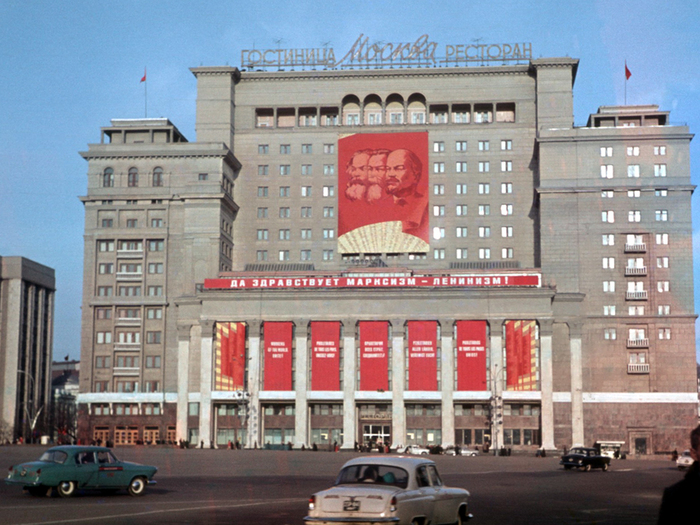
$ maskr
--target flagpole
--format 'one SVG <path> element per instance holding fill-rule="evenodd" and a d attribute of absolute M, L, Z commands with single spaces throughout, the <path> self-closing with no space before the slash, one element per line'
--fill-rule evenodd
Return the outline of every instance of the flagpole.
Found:
<path fill-rule="evenodd" d="M 144 94 L 145 102 L 145 118 L 149 118 L 147 116 L 147 82 L 148 82 L 147 78 L 146 69 L 145 68 L 144 78 L 145 76 L 144 89 L 145 96 Z"/>

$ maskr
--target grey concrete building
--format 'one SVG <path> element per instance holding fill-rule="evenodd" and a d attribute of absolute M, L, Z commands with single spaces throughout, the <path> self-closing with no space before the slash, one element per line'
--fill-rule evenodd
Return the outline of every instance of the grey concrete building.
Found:
<path fill-rule="evenodd" d="M 0 405 L 2 409 L 2 439 L 30 441 L 45 431 L 51 407 L 51 371 L 53 336 L 55 280 L 54 270 L 24 257 L 0 257 Z"/>
<path fill-rule="evenodd" d="M 193 67 L 198 86 L 196 142 L 189 143 L 167 119 L 114 120 L 83 155 L 88 162 L 83 313 L 80 436 L 126 443 L 186 440 L 211 446 L 329 446 L 437 444 L 533 450 L 620 440 L 631 453 L 648 454 L 680 447 L 697 416 L 690 209 L 689 129 L 671 124 L 668 113 L 655 106 L 601 107 L 582 128 L 573 126 L 573 88 L 578 60 L 553 58 L 502 66 L 251 72 L 231 67 Z"/>

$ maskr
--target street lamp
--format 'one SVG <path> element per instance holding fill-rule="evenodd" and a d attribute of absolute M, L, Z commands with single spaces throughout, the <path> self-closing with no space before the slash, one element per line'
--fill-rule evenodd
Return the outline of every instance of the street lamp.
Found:
<path fill-rule="evenodd" d="M 26 394 L 26 401 L 23 401 L 23 406 L 30 424 L 30 442 L 33 442 L 33 437 L 36 424 L 44 407 L 43 404 L 33 416 L 32 416 L 35 406 L 35 381 L 33 376 L 29 372 L 17 369 L 18 374 L 24 374 L 31 382 L 31 404 L 32 412 L 27 407 L 30 396 Z"/>
<path fill-rule="evenodd" d="M 492 378 L 490 405 L 490 418 L 492 437 L 492 443 L 494 450 L 494 455 L 498 455 L 499 447 L 499 439 L 501 427 L 503 423 L 503 411 L 502 388 L 499 382 L 499 376 L 503 373 L 504 369 L 502 366 L 499 370 L 498 363 L 494 363 L 495 372 Z"/>

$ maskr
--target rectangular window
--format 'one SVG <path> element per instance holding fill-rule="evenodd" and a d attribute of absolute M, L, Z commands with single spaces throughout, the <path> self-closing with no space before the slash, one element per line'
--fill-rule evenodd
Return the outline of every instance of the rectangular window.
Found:
<path fill-rule="evenodd" d="M 302 144 L 301 149 L 302 154 L 311 154 L 313 153 L 313 149 L 312 144 Z"/>
<path fill-rule="evenodd" d="M 456 194 L 459 195 L 466 195 L 467 193 L 467 184 L 457 184 L 456 187 Z"/>
<path fill-rule="evenodd" d="M 279 174 L 282 176 L 290 175 L 291 171 L 290 165 L 280 165 L 279 168 Z"/>
<path fill-rule="evenodd" d="M 615 258 L 613 257 L 604 257 L 602 260 L 602 268 L 605 269 L 614 269 L 615 267 Z"/>
<path fill-rule="evenodd" d="M 335 238 L 335 230 L 332 228 L 328 229 L 324 229 L 323 232 L 323 238 L 326 239 L 331 239 Z"/>
<path fill-rule="evenodd" d="M 501 140 L 501 150 L 504 151 L 508 151 L 512 150 L 512 140 Z"/>
<path fill-rule="evenodd" d="M 301 218 L 311 218 L 312 216 L 312 208 L 310 207 L 301 207 Z"/>
<path fill-rule="evenodd" d="M 110 240 L 108 241 L 99 241 L 97 242 L 98 252 L 110 252 L 114 251 L 114 241 Z"/>
<path fill-rule="evenodd" d="M 280 186 L 279 189 L 279 196 L 282 197 L 289 197 L 290 195 L 290 187 L 288 186 Z"/>
<path fill-rule="evenodd" d="M 502 226 L 501 229 L 501 234 L 502 238 L 508 238 L 513 237 L 513 227 L 511 226 Z"/>
<path fill-rule="evenodd" d="M 480 238 L 490 238 L 490 227 L 487 226 L 483 226 L 478 228 L 478 234 Z"/>
<path fill-rule="evenodd" d="M 604 329 L 604 339 L 607 340 L 616 340 L 616 328 L 608 328 Z"/>
<path fill-rule="evenodd" d="M 667 197 L 668 193 L 668 190 L 666 189 L 656 189 L 655 192 L 655 196 L 658 197 Z"/>
<path fill-rule="evenodd" d="M 264 241 L 268 240 L 268 230 L 266 229 L 258 229 L 257 232 L 257 240 L 260 241 Z"/>
<path fill-rule="evenodd" d="M 628 178 L 639 178 L 640 174 L 640 166 L 638 165 L 628 165 L 627 168 L 627 174 Z"/>
<path fill-rule="evenodd" d="M 669 243 L 669 234 L 667 233 L 657 233 L 655 236 L 657 246 L 658 245 L 668 245 Z"/>
<path fill-rule="evenodd" d="M 444 141 L 435 141 L 433 144 L 433 151 L 436 152 L 444 152 L 445 150 L 445 145 Z"/>
<path fill-rule="evenodd" d="M 160 252 L 164 251 L 164 240 L 149 240 L 148 243 L 148 251 L 151 252 Z"/>
<path fill-rule="evenodd" d="M 602 222 L 613 223 L 615 222 L 614 211 L 603 211 L 602 214 Z"/>
<path fill-rule="evenodd" d="M 290 254 L 289 250 L 280 250 L 278 254 L 278 257 L 279 261 L 289 261 L 290 259 Z"/>
<path fill-rule="evenodd" d="M 627 196 L 630 198 L 640 198 L 641 196 L 641 191 L 639 190 L 628 190 L 627 192 Z"/>
<path fill-rule="evenodd" d="M 334 154 L 335 152 L 335 144 L 331 143 L 327 144 L 323 144 L 323 153 L 326 154 Z"/>
<path fill-rule="evenodd" d="M 162 228 L 164 225 L 163 219 L 159 218 L 152 218 L 151 221 L 151 228 Z"/>
<path fill-rule="evenodd" d="M 334 195 L 334 186 L 323 186 L 323 190 L 322 195 L 324 197 L 333 197 Z"/>
<path fill-rule="evenodd" d="M 481 195 L 490 193 L 490 184 L 488 183 L 479 183 L 478 186 L 478 193 Z"/>
<path fill-rule="evenodd" d="M 290 208 L 288 207 L 280 207 L 279 210 L 279 217 L 282 218 L 290 218 Z"/>
<path fill-rule="evenodd" d="M 604 305 L 603 308 L 603 315 L 606 316 L 612 316 L 616 315 L 616 306 L 614 305 Z"/>
<path fill-rule="evenodd" d="M 609 179 L 613 179 L 614 173 L 613 165 L 602 165 L 601 164 L 600 169 L 601 178 Z"/>
<path fill-rule="evenodd" d="M 443 205 L 437 205 L 433 206 L 433 216 L 437 217 L 440 216 L 445 216 L 445 206 Z"/>
<path fill-rule="evenodd" d="M 159 286 L 148 286 L 147 290 L 148 296 L 163 296 L 163 286 L 157 285 Z"/>
<path fill-rule="evenodd" d="M 326 175 L 335 175 L 335 165 L 333 164 L 324 164 L 323 167 L 323 174 Z"/>
<path fill-rule="evenodd" d="M 301 239 L 304 240 L 310 240 L 312 237 L 312 230 L 310 229 L 301 229 Z"/>
<path fill-rule="evenodd" d="M 511 204 L 502 204 L 501 207 L 501 215 L 504 216 L 512 215 L 513 213 L 513 205 Z"/>
<path fill-rule="evenodd" d="M 466 173 L 467 171 L 467 162 L 465 161 L 457 161 L 455 165 L 455 169 L 456 173 Z"/>
<path fill-rule="evenodd" d="M 487 140 L 481 140 L 483 141 L 478 141 L 478 150 L 481 151 L 489 151 L 489 141 Z"/>
<path fill-rule="evenodd" d="M 102 219 L 101 223 L 101 227 L 104 228 L 112 228 L 113 226 L 114 220 L 112 219 Z"/>
<path fill-rule="evenodd" d="M 513 259 L 514 255 L 513 254 L 513 248 L 502 248 L 502 259 Z"/>
<path fill-rule="evenodd" d="M 269 152 L 269 145 L 267 144 L 259 144 L 258 147 L 258 154 L 268 154 Z"/>
<path fill-rule="evenodd" d="M 259 250 L 257 251 L 256 252 L 256 260 L 259 261 L 268 261 L 267 250 Z"/>
<path fill-rule="evenodd" d="M 468 257 L 468 249 L 466 248 L 457 248 L 456 251 L 456 259 L 467 259 Z"/>
<path fill-rule="evenodd" d="M 114 264 L 112 263 L 100 263 L 98 267 L 98 273 L 103 275 L 106 274 L 113 274 Z"/>
<path fill-rule="evenodd" d="M 268 197 L 268 187 L 258 187 L 258 197 L 259 197 L 263 198 Z"/>
<path fill-rule="evenodd" d="M 264 176 L 269 175 L 269 166 L 267 165 L 258 165 L 258 175 L 260 176 Z"/>
<path fill-rule="evenodd" d="M 503 182 L 505 183 L 501 183 L 501 194 L 512 194 L 513 190 L 513 186 L 512 183 L 508 182 Z"/>
<path fill-rule="evenodd" d="M 654 146 L 653 150 L 655 156 L 665 156 L 666 154 L 666 146 Z"/>
<path fill-rule="evenodd" d="M 657 281 L 657 291 L 660 293 L 666 293 L 670 291 L 670 282 L 668 281 Z"/>
<path fill-rule="evenodd" d="M 445 257 L 445 249 L 443 248 L 437 248 L 435 249 L 434 250 L 434 259 L 444 259 Z"/>
<path fill-rule="evenodd" d="M 304 176 L 309 176 L 313 174 L 312 165 L 310 164 L 302 164 L 301 169 L 301 175 Z"/>
<path fill-rule="evenodd" d="M 467 205 L 457 205 L 456 208 L 456 215 L 459 216 L 467 216 Z"/>
<path fill-rule="evenodd" d="M 658 315 L 670 315 L 670 305 L 658 305 Z"/>
<path fill-rule="evenodd" d="M 490 165 L 489 161 L 480 161 L 478 165 L 479 169 L 479 172 L 482 173 L 489 172 L 490 170 Z"/>
<path fill-rule="evenodd" d="M 434 227 L 432 230 L 432 235 L 435 240 L 441 239 L 445 237 L 445 229 L 442 227 Z"/>
<path fill-rule="evenodd" d="M 512 170 L 512 161 L 501 161 L 501 172 L 511 172 Z"/>
<path fill-rule="evenodd" d="M 628 211 L 628 222 L 632 223 L 635 222 L 641 222 L 641 211 L 635 210 L 632 210 Z"/>
<path fill-rule="evenodd" d="M 323 217 L 326 218 L 330 218 L 334 217 L 334 207 L 324 207 L 323 210 Z"/>
<path fill-rule="evenodd" d="M 615 281 L 603 281 L 603 292 L 610 293 L 616 292 L 615 291 Z"/>
<path fill-rule="evenodd" d="M 265 207 L 260 207 L 258 208 L 257 209 L 257 218 L 267 218 L 268 216 L 268 209 Z"/>
<path fill-rule="evenodd" d="M 467 141 L 456 141 L 455 144 L 455 151 L 466 152 L 467 150 Z"/>
<path fill-rule="evenodd" d="M 654 176 L 657 177 L 666 177 L 667 174 L 666 169 L 666 164 L 655 164 L 654 167 Z"/>
<path fill-rule="evenodd" d="M 108 332 L 97 332 L 96 335 L 96 343 L 99 344 L 108 344 L 112 343 L 112 332 L 106 331 Z"/>
<path fill-rule="evenodd" d="M 325 261 L 329 261 L 333 260 L 333 250 L 331 249 L 325 249 L 327 250 L 323 250 L 323 260 Z"/>
<path fill-rule="evenodd" d="M 479 205 L 478 210 L 478 214 L 481 216 L 485 216 L 490 215 L 490 205 Z"/>
<path fill-rule="evenodd" d="M 612 157 L 613 155 L 613 148 L 611 147 L 601 147 L 600 150 L 600 156 L 603 157 Z"/>
<path fill-rule="evenodd" d="M 433 187 L 433 191 L 434 195 L 444 195 L 445 191 L 445 187 L 444 184 L 434 184 Z"/>
<path fill-rule="evenodd" d="M 161 342 L 162 336 L 162 332 L 158 331 L 148 331 L 146 335 L 147 335 L 146 342 L 149 344 L 160 344 Z"/>
<path fill-rule="evenodd" d="M 467 227 L 457 227 L 455 233 L 457 238 L 466 238 L 468 233 L 468 231 Z"/>
<path fill-rule="evenodd" d="M 288 229 L 280 229 L 279 232 L 279 240 L 290 240 L 290 230 Z"/>
<path fill-rule="evenodd" d="M 655 213 L 655 220 L 658 221 L 662 221 L 664 222 L 668 220 L 668 211 L 666 210 L 656 210 Z"/>
<path fill-rule="evenodd" d="M 443 162 L 434 162 L 433 165 L 433 173 L 437 173 L 436 174 L 445 172 L 445 163 Z"/>
<path fill-rule="evenodd" d="M 138 228 L 138 220 L 136 219 L 127 219 L 126 222 L 126 227 L 129 228 Z"/>
<path fill-rule="evenodd" d="M 671 329 L 669 328 L 659 328 L 658 333 L 658 339 L 663 340 L 670 340 L 671 338 Z"/>
<path fill-rule="evenodd" d="M 640 150 L 641 149 L 637 146 L 628 146 L 627 149 L 627 156 L 639 156 Z"/>
<path fill-rule="evenodd" d="M 97 295 L 101 297 L 108 297 L 113 295 L 113 290 L 112 286 L 98 286 L 97 291 Z"/>
<path fill-rule="evenodd" d="M 291 152 L 291 146 L 288 144 L 281 144 L 280 147 L 280 154 L 290 154 Z"/>
<path fill-rule="evenodd" d="M 614 196 L 614 191 L 612 190 L 602 190 L 601 193 L 601 198 L 613 198 Z"/>
<path fill-rule="evenodd" d="M 311 250 L 305 249 L 306 250 L 301 250 L 300 255 L 300 260 L 303 261 L 307 261 L 311 260 Z"/>
<path fill-rule="evenodd" d="M 132 297 L 141 296 L 141 286 L 118 286 L 118 295 L 124 297 Z"/>
<path fill-rule="evenodd" d="M 151 274 L 163 274 L 164 268 L 164 263 L 149 263 L 148 266 L 148 273 Z"/>
<path fill-rule="evenodd" d="M 490 248 L 479 248 L 479 259 L 490 259 L 491 257 Z"/>

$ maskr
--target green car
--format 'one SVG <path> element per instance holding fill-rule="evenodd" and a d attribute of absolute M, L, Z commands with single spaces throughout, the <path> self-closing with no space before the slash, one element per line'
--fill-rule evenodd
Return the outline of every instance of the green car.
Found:
<path fill-rule="evenodd" d="M 80 489 L 92 489 L 114 491 L 125 488 L 131 496 L 139 496 L 144 494 L 146 485 L 156 483 L 152 478 L 157 471 L 157 467 L 119 461 L 109 448 L 92 446 L 58 446 L 45 451 L 39 460 L 10 467 L 8 476 L 5 480 L 6 484 L 23 486 L 31 495 L 44 496 L 50 488 L 55 488 L 60 497 L 71 497 Z"/>

